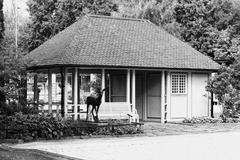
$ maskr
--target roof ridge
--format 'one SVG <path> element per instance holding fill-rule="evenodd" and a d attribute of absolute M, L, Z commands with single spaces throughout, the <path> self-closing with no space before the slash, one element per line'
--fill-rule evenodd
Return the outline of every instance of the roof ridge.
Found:
<path fill-rule="evenodd" d="M 109 16 L 99 15 L 87 14 L 86 16 L 90 17 L 99 18 L 105 18 L 109 19 L 124 20 L 135 21 L 146 22 L 147 20 L 146 19 L 132 18 L 118 17 Z"/>

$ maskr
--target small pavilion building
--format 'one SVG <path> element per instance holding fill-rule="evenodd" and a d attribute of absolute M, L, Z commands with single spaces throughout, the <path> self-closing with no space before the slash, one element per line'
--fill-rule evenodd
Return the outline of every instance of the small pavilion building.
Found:
<path fill-rule="evenodd" d="M 27 68 L 30 73 L 35 73 L 33 84 L 33 93 L 30 86 L 28 95 L 32 95 L 34 102 L 38 101 L 42 103 L 42 109 L 51 113 L 57 110 L 63 117 L 72 117 L 75 119 L 84 119 L 86 115 L 86 97 L 93 94 L 96 89 L 106 89 L 102 97 L 102 103 L 99 112 L 99 119 L 114 118 L 123 118 L 130 114 L 133 120 L 139 119 L 145 121 L 157 121 L 161 122 L 181 120 L 185 118 L 197 117 L 210 115 L 210 95 L 205 89 L 206 83 L 212 73 L 218 69 L 219 65 L 209 58 L 150 22 L 142 19 L 132 19 L 111 17 L 105 16 L 87 15 L 82 17 L 76 22 L 50 39 L 27 55 L 28 64 Z"/>

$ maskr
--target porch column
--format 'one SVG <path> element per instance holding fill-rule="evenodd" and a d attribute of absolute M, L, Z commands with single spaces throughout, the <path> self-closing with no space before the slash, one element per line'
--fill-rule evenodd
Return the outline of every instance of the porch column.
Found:
<path fill-rule="evenodd" d="M 130 103 L 130 71 L 128 68 L 127 73 L 127 98 L 126 96 L 127 100 L 127 103 L 131 104 Z"/>
<path fill-rule="evenodd" d="M 68 86 L 67 77 L 67 73 L 68 69 L 66 67 L 64 70 L 64 80 L 65 78 L 64 83 L 64 117 L 67 117 L 68 105 L 67 107 L 68 93 Z"/>
<path fill-rule="evenodd" d="M 34 76 L 34 85 L 33 85 L 34 99 L 33 97 L 34 101 L 33 100 L 34 107 L 36 107 L 37 109 L 38 105 L 38 98 L 39 100 L 38 96 L 39 98 L 38 93 L 37 79 L 37 73 L 35 73 Z"/>
<path fill-rule="evenodd" d="M 78 69 L 79 68 L 75 67 L 74 78 L 74 120 L 77 120 L 77 113 L 78 99 L 78 94 L 77 96 L 78 92 Z"/>
<path fill-rule="evenodd" d="M 135 77 L 136 73 L 135 70 L 132 70 L 132 108 L 134 112 L 136 109 L 136 77 L 135 79 L 136 75 Z"/>
<path fill-rule="evenodd" d="M 48 71 L 48 110 L 51 115 L 52 112 L 52 72 L 50 68 Z"/>
<path fill-rule="evenodd" d="M 188 72 L 187 76 L 188 76 L 187 80 L 188 80 L 187 86 L 188 92 L 187 97 L 188 95 L 188 108 L 187 117 L 190 118 L 191 118 L 192 114 L 192 73 L 190 72 Z"/>
<path fill-rule="evenodd" d="M 165 90 L 165 71 L 162 71 L 161 82 L 161 87 L 162 85 L 161 90 L 161 123 L 164 123 L 165 119 L 165 93 L 166 95 Z"/>
<path fill-rule="evenodd" d="M 169 121 L 170 120 L 170 116 L 171 108 L 170 103 L 171 89 L 171 74 L 170 76 L 171 72 L 169 70 L 167 73 L 167 92 L 166 97 L 167 101 L 166 99 L 167 105 L 167 109 L 166 114 L 167 112 L 166 120 Z"/>
<path fill-rule="evenodd" d="M 102 83 L 101 86 L 102 84 L 102 89 L 105 89 L 105 69 L 102 69 Z M 102 96 L 102 103 L 105 103 L 105 91 Z"/>
<path fill-rule="evenodd" d="M 64 67 L 62 67 L 60 68 L 61 72 L 61 116 L 64 117 L 65 107 L 65 97 L 64 99 L 65 95 L 65 79 L 64 75 L 65 77 L 64 71 L 65 71 Z"/>

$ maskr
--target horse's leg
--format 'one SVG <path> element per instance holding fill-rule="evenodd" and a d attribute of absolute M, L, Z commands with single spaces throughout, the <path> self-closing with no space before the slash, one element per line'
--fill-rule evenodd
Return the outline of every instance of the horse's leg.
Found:
<path fill-rule="evenodd" d="M 94 108 L 96 116 L 95 114 L 94 119 L 95 120 L 93 121 L 98 122 L 98 111 L 97 107 L 99 106 L 95 106 Z"/>
<path fill-rule="evenodd" d="M 92 108 L 91 113 L 94 120 L 95 121 L 94 111 L 95 109 L 95 105 L 92 105 Z"/>
<path fill-rule="evenodd" d="M 95 114 L 96 114 L 95 118 L 95 122 L 98 122 L 98 115 L 97 110 L 97 106 L 95 106 Z"/>
<path fill-rule="evenodd" d="M 86 121 L 88 121 L 88 117 L 89 109 L 89 104 L 87 104 L 87 108 L 86 117 Z"/>
<path fill-rule="evenodd" d="M 99 108 L 100 106 L 96 106 L 96 118 L 98 122 L 99 120 L 98 116 Z"/>

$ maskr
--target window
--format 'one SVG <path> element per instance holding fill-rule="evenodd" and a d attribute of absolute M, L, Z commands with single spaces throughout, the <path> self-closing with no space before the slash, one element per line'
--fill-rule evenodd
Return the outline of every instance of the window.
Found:
<path fill-rule="evenodd" d="M 172 94 L 186 94 L 187 92 L 187 86 L 186 88 L 187 82 L 187 75 L 185 74 L 172 74 L 171 77 L 171 90 Z"/>
<path fill-rule="evenodd" d="M 73 78 L 74 73 L 72 72 L 75 72 L 71 69 L 72 70 L 68 70 L 67 77 L 67 87 L 66 85 L 67 93 L 67 103 L 69 104 L 73 104 L 74 103 L 73 100 L 73 92 L 74 94 L 73 90 L 74 92 L 73 87 L 73 82 L 74 76 Z"/>
<path fill-rule="evenodd" d="M 126 90 L 127 82 L 126 84 L 127 76 L 127 72 L 124 70 L 106 70 L 106 92 L 105 101 L 108 102 L 126 102 Z"/>
<path fill-rule="evenodd" d="M 97 96 L 97 93 L 102 87 L 101 81 L 102 82 L 101 76 L 102 78 L 101 70 L 89 69 L 79 69 L 78 72 L 78 103 L 81 104 L 85 104 L 86 100 L 87 97 L 91 95 L 92 96 Z"/>

